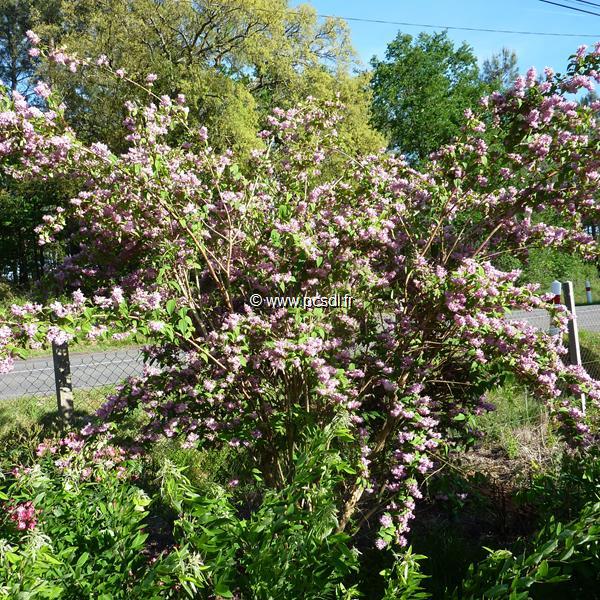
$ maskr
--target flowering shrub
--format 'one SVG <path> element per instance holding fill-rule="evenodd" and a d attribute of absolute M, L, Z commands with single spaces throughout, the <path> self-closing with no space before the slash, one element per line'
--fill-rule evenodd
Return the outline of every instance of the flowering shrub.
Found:
<path fill-rule="evenodd" d="M 501 272 L 493 262 L 505 253 L 523 254 L 534 245 L 558 247 L 596 258 L 599 249 L 581 225 L 598 214 L 598 103 L 581 106 L 564 95 L 592 85 L 600 59 L 600 46 L 573 56 L 566 76 L 548 72 L 541 83 L 532 69 L 506 92 L 483 99 L 480 113 L 469 113 L 463 137 L 436 153 L 421 171 L 394 155 L 347 156 L 336 147 L 336 127 L 344 110 L 333 102 L 317 107 L 310 99 L 296 108 L 275 111 L 261 135 L 265 148 L 254 152 L 251 167 L 242 172 L 232 152 L 214 153 L 206 129 L 189 130 L 184 96 L 156 98 L 149 88 L 149 106 L 127 105 L 128 152 L 116 157 L 103 143 L 87 145 L 76 139 L 47 88 L 39 87 L 50 106 L 46 112 L 28 105 L 18 93 L 3 97 L 0 118 L 0 155 L 8 173 L 19 179 L 67 178 L 77 191 L 67 206 L 46 217 L 39 229 L 41 244 L 50 244 L 68 222 L 76 226 L 72 241 L 81 248 L 58 272 L 59 281 L 75 290 L 71 302 L 13 308 L 0 319 L 1 370 L 10 369 L 11 353 L 22 344 L 139 332 L 152 341 L 144 376 L 128 381 L 97 413 L 104 421 L 117 420 L 140 407 L 148 417 L 139 434 L 141 442 L 179 435 L 185 445 L 246 447 L 269 487 L 282 488 L 293 479 L 295 459 L 307 427 L 327 425 L 340 413 L 348 415 L 356 442 L 345 450 L 350 466 L 338 494 L 340 532 L 377 514 L 382 524 L 376 546 L 405 545 L 421 476 L 432 468 L 435 448 L 470 435 L 471 415 L 488 409 L 483 393 L 511 370 L 546 402 L 573 444 L 589 445 L 594 435 L 577 405 L 581 392 L 597 403 L 600 390 L 581 368 L 563 365 L 561 337 L 552 338 L 523 323 L 506 321 L 506 310 L 548 307 L 563 329 L 568 316 L 529 286 L 517 286 L 518 272 Z M 352 308 L 250 307 L 252 293 L 266 295 L 351 295 Z M 70 69 L 110 68 L 105 62 L 67 56 L 64 51 L 37 49 Z M 543 218 L 557 214 L 568 226 L 548 225 Z M 354 518 L 363 504 L 365 519 Z"/>

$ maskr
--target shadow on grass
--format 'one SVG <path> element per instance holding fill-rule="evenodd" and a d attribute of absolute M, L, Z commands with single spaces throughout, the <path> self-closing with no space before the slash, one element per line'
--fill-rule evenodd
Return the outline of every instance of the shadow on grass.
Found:
<path fill-rule="evenodd" d="M 79 428 L 94 420 L 94 415 L 87 411 L 79 411 L 75 410 L 72 415 L 70 422 L 67 423 L 57 409 L 46 413 L 39 418 L 37 423 L 46 431 L 63 431 L 66 429 Z"/>
<path fill-rule="evenodd" d="M 25 396 L 0 402 L 0 454 L 2 458 L 20 462 L 27 462 L 27 458 L 32 459 L 38 444 L 45 439 L 63 436 L 69 431 L 78 431 L 86 424 L 94 420 L 94 413 L 96 409 L 102 402 L 103 398 L 95 397 L 93 402 L 83 402 L 75 400 L 75 408 L 70 422 L 66 422 L 60 413 L 54 396 Z"/>
<path fill-rule="evenodd" d="M 69 428 L 69 424 L 63 422 L 58 409 L 56 397 L 52 395 L 39 396 L 31 395 L 0 401 L 0 439 L 4 439 L 10 430 L 20 426 L 24 428 L 37 427 L 46 430 L 49 434 Z M 75 390 L 73 403 L 74 410 L 70 428 L 81 427 L 94 418 L 93 416 L 96 411 L 105 401 L 107 396 L 114 391 L 114 386 L 103 386 L 105 387 L 88 390 Z"/>

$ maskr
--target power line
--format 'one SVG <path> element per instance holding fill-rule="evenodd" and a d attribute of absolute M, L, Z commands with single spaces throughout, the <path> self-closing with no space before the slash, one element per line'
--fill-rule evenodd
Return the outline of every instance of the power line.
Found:
<path fill-rule="evenodd" d="M 438 29 L 494 33 L 543 36 L 566 37 L 574 37 L 578 38 L 585 37 L 600 39 L 600 34 L 585 34 L 526 31 L 509 30 L 485 28 L 466 27 L 406 22 L 392 21 L 380 19 L 374 19 L 355 17 L 348 17 L 339 15 L 317 14 L 316 16 L 320 18 L 325 18 L 342 19 L 346 21 L 380 24 Z M 261 10 L 264 12 L 273 12 L 268 9 L 262 9 L 256 8 L 253 10 Z"/>
<path fill-rule="evenodd" d="M 552 0 L 538 0 L 541 2 L 565 8 L 579 12 L 597 16 L 600 16 L 600 13 L 593 12 L 573 6 L 566 5 L 551 1 Z"/>
<path fill-rule="evenodd" d="M 596 2 L 591 2 L 588 0 L 572 0 L 583 4 L 594 6 L 600 8 L 600 4 L 594 3 Z"/>

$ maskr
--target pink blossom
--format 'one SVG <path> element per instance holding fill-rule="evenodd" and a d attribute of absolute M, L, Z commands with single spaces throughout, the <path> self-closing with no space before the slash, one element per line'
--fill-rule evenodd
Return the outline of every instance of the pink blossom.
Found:
<path fill-rule="evenodd" d="M 383 550 L 388 546 L 388 542 L 381 538 L 378 538 L 375 542 L 375 547 L 379 550 Z"/>
<path fill-rule="evenodd" d="M 35 46 L 39 44 L 41 40 L 39 36 L 31 30 L 27 30 L 25 34 L 30 43 Z"/>
<path fill-rule="evenodd" d="M 159 332 L 163 330 L 165 326 L 165 323 L 161 321 L 150 321 L 148 324 L 149 329 L 154 332 Z"/>
<path fill-rule="evenodd" d="M 388 514 L 383 514 L 380 518 L 380 522 L 383 527 L 390 527 L 393 525 L 393 521 L 390 515 Z"/>
<path fill-rule="evenodd" d="M 37 516 L 38 512 L 35 508 L 32 501 L 28 501 L 23 503 L 19 503 L 9 508 L 9 515 L 11 520 L 17 524 L 17 529 L 21 531 L 32 530 L 37 526 Z"/>
<path fill-rule="evenodd" d="M 51 94 L 51 89 L 46 83 L 39 81 L 36 86 L 35 85 L 34 91 L 37 95 L 45 99 L 49 97 Z"/>

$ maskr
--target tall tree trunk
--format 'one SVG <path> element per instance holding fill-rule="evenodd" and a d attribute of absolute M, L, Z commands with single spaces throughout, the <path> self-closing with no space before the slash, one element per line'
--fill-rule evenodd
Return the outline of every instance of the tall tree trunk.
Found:
<path fill-rule="evenodd" d="M 19 284 L 23 286 L 27 286 L 29 282 L 29 269 L 27 253 L 27 249 L 22 231 L 19 229 L 17 237 L 17 254 L 19 265 Z"/>

